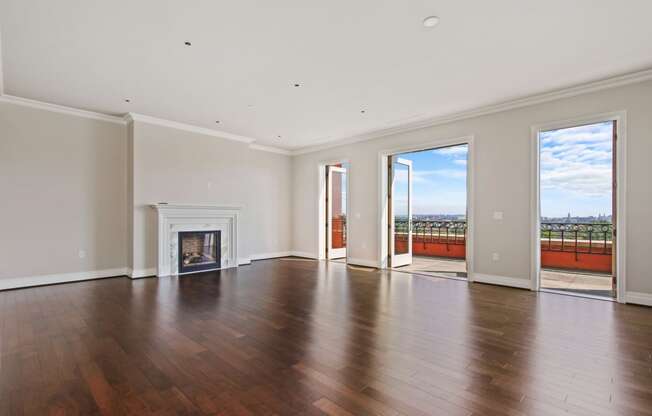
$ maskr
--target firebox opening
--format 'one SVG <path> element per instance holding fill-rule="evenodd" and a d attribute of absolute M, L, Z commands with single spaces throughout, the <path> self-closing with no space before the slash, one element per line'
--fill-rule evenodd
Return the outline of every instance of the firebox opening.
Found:
<path fill-rule="evenodd" d="M 221 267 L 221 259 L 219 247 L 221 246 L 221 232 L 216 230 L 202 231 L 179 232 L 179 251 L 178 255 L 179 269 L 179 274 L 205 270 L 217 269 Z"/>

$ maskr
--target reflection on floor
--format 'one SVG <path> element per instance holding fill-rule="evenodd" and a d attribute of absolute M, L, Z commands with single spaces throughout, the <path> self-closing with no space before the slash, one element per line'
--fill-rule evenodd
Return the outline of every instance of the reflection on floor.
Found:
<path fill-rule="evenodd" d="M 559 291 L 565 291 L 610 298 L 615 297 L 612 288 L 612 279 L 611 275 L 605 274 L 575 272 L 560 270 L 541 269 L 541 288 Z"/>
<path fill-rule="evenodd" d="M 465 260 L 449 258 L 416 256 L 413 256 L 413 260 L 411 265 L 403 266 L 394 268 L 395 270 L 429 275 L 434 276 L 465 278 L 467 277 Z"/>
<path fill-rule="evenodd" d="M 343 258 L 331 259 L 329 259 L 329 261 L 341 263 L 346 263 L 346 259 L 344 256 Z"/>

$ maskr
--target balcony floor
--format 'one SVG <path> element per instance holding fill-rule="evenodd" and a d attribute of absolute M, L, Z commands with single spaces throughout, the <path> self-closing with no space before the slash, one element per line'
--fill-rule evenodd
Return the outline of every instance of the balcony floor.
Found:
<path fill-rule="evenodd" d="M 443 277 L 447 277 L 466 278 L 466 264 L 465 260 L 448 258 L 417 256 L 413 256 L 413 261 L 411 265 L 403 266 L 394 268 L 394 270 Z"/>
<path fill-rule="evenodd" d="M 565 271 L 561 270 L 541 269 L 541 288 L 558 291 L 573 292 L 587 295 L 598 296 L 608 298 L 613 298 L 614 296 L 612 289 L 611 276 L 606 274 Z"/>

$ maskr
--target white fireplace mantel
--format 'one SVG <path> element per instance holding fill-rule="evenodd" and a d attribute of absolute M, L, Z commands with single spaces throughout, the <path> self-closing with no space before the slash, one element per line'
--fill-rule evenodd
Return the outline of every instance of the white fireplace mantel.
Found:
<path fill-rule="evenodd" d="M 158 213 L 158 246 L 157 277 L 173 275 L 178 273 L 177 263 L 178 249 L 178 232 L 185 231 L 221 230 L 221 265 L 218 269 L 237 267 L 238 263 L 238 250 L 239 230 L 238 219 L 242 206 L 232 205 L 172 204 L 168 203 L 160 203 L 151 205 Z"/>

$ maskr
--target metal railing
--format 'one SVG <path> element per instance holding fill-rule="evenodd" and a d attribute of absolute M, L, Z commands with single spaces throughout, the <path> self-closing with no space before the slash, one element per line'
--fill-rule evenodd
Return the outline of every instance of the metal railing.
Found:
<path fill-rule="evenodd" d="M 554 251 L 610 255 L 611 251 L 613 231 L 613 225 L 609 223 L 573 223 L 541 222 L 541 246 L 543 251 Z M 467 227 L 466 220 L 448 221 L 412 220 L 412 226 L 413 242 L 456 244 L 465 244 Z M 394 228 L 396 239 L 407 239 L 409 223 L 407 220 L 395 220 Z"/>
<path fill-rule="evenodd" d="M 541 222 L 541 248 L 545 251 L 554 251 L 578 253 L 601 254 L 610 255 L 611 251 L 613 231 L 613 225 L 609 223 L 567 223 Z"/>
<path fill-rule="evenodd" d="M 412 224 L 413 242 L 428 243 L 459 244 L 465 244 L 466 238 L 466 232 L 467 228 L 466 221 L 451 221 L 412 220 Z M 395 233 L 398 238 L 407 239 L 409 223 L 407 220 L 395 220 Z"/>

